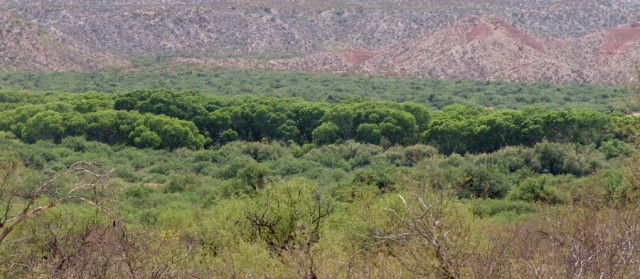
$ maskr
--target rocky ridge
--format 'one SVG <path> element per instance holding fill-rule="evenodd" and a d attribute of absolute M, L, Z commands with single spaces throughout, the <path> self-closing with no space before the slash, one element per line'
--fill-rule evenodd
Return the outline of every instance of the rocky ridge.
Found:
<path fill-rule="evenodd" d="M 0 65 L 7 69 L 55 71 L 83 71 L 117 67 L 128 68 L 128 55 L 176 55 L 175 62 L 210 66 L 333 72 L 353 72 L 369 74 L 491 80 L 610 83 L 624 82 L 631 61 L 638 58 L 640 5 L 632 0 L 459 0 L 388 0 L 384 1 L 366 0 L 331 1 L 293 0 L 238 1 L 222 0 L 7 0 L 0 4 L 2 13 Z M 252 57 L 263 54 L 267 57 L 298 57 L 285 59 L 261 59 L 239 58 L 215 59 L 202 57 Z"/>
<path fill-rule="evenodd" d="M 434 77 L 449 79 L 505 80 L 516 81 L 545 81 L 559 83 L 619 83 L 628 81 L 631 62 L 640 59 L 640 23 L 634 23 L 580 37 L 562 39 L 533 37 L 498 18 L 486 16 L 474 17 L 464 19 L 433 33 L 418 39 L 386 49 L 372 50 L 357 48 L 340 52 L 321 51 L 315 54 L 299 58 L 263 60 L 259 59 L 216 59 L 176 58 L 176 62 L 195 64 L 202 64 L 210 66 L 330 72 L 341 72 L 346 71 L 379 75 L 388 75 Z"/>
<path fill-rule="evenodd" d="M 640 8 L 625 0 L 431 0 L 427 1 L 405 0 L 387 0 L 383 1 L 365 0 L 331 1 L 287 0 L 245 1 L 211 0 L 10 0 L 5 5 L 15 13 L 50 31 L 63 43 L 74 47 L 125 54 L 175 54 L 213 52 L 218 53 L 284 53 L 309 54 L 345 45 L 353 48 L 382 49 L 413 40 L 436 31 L 452 23 L 470 16 L 496 16 L 532 36 L 544 38 L 580 37 L 591 33 L 640 20 Z"/>

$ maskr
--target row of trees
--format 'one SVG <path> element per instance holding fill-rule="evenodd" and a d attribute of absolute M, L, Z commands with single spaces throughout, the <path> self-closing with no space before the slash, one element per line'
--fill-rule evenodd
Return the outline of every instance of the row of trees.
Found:
<path fill-rule="evenodd" d="M 163 115 L 143 114 L 133 111 L 118 111 L 109 109 L 86 113 L 80 113 L 76 111 L 52 110 L 40 105 L 28 105 L 2 113 L 2 120 L 0 120 L 0 129 L 11 133 L 27 143 L 33 143 L 39 140 L 50 140 L 59 144 L 63 138 L 75 136 L 84 136 L 88 139 L 111 144 L 128 144 L 142 148 L 158 148 L 175 149 L 181 147 L 197 149 L 204 147 L 205 140 L 192 122 L 170 117 Z"/>
<path fill-rule="evenodd" d="M 598 145 L 604 140 L 624 137 L 626 127 L 636 120 L 620 114 L 606 113 L 589 110 L 546 110 L 533 108 L 521 110 L 494 110 L 471 106 L 453 105 L 437 111 L 430 111 L 426 107 L 410 102 L 396 103 L 357 99 L 345 101 L 332 105 L 291 99 L 256 97 L 243 97 L 227 98 L 207 96 L 192 92 L 175 92 L 163 90 L 139 90 L 109 98 L 94 94 L 63 94 L 40 96 L 50 101 L 45 104 L 37 98 L 5 98 L 5 107 L 13 107 L 1 113 L 0 130 L 13 133 L 17 138 L 30 143 L 40 140 L 59 142 L 65 137 L 78 136 L 111 144 L 126 144 L 142 148 L 161 148 L 172 149 L 183 147 L 198 149 L 209 145 L 237 140 L 253 141 L 272 140 L 302 144 L 313 143 L 321 145 L 355 140 L 359 142 L 377 144 L 385 147 L 421 143 L 434 145 L 444 153 L 491 152 L 505 146 L 518 145 L 530 146 L 544 140 L 558 142 L 594 143 Z"/>
<path fill-rule="evenodd" d="M 588 110 L 563 110 L 559 111 L 538 109 L 533 108 L 521 110 L 487 110 L 481 108 L 457 105 L 452 105 L 434 113 L 433 118 L 422 135 L 423 141 L 437 145 L 444 153 L 491 152 L 506 146 L 519 145 L 530 146 L 538 142 L 545 140 L 557 142 L 567 142 L 585 144 L 600 144 L 603 140 L 623 137 L 635 120 L 620 114 L 609 114 Z"/>

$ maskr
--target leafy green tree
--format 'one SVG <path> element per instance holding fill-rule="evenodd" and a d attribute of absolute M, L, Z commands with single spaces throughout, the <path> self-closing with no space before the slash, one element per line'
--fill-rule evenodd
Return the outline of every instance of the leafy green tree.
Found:
<path fill-rule="evenodd" d="M 172 150 L 181 147 L 185 147 L 193 149 L 199 149 L 203 147 L 204 143 L 204 136 L 200 135 L 195 125 L 191 122 L 170 117 L 163 115 L 155 115 L 147 114 L 134 124 L 136 127 L 143 126 L 147 128 L 161 138 L 161 142 L 159 143 L 159 147 Z"/>
<path fill-rule="evenodd" d="M 129 135 L 129 139 L 132 141 L 133 145 L 139 148 L 157 148 L 161 145 L 162 141 L 161 137 L 156 133 L 152 131 L 146 126 L 142 125 L 135 128 L 133 132 Z"/>
<path fill-rule="evenodd" d="M 32 144 L 38 140 L 52 140 L 56 143 L 60 143 L 65 131 L 63 123 L 63 116 L 57 112 L 48 110 L 43 112 L 38 113 L 28 120 L 22 132 L 22 136 L 25 141 Z"/>
<path fill-rule="evenodd" d="M 143 117 L 137 112 L 109 110 L 100 110 L 100 111 L 84 114 L 88 124 L 86 130 L 87 139 L 91 140 L 95 140 L 109 144 L 127 143 L 129 139 L 129 136 L 136 126 L 136 122 Z"/>
<path fill-rule="evenodd" d="M 209 113 L 204 105 L 204 101 L 194 92 L 175 92 L 167 90 L 138 90 L 117 96 L 114 105 L 115 110 L 136 110 L 142 114 L 151 113 L 158 115 L 164 115 L 179 119 L 191 121 L 203 131 L 209 118 Z"/>
<path fill-rule="evenodd" d="M 334 123 L 338 128 L 340 135 L 343 140 L 352 139 L 365 139 L 369 142 L 373 142 L 373 135 L 367 136 L 363 133 L 366 131 L 376 134 L 378 129 L 381 135 L 393 144 L 408 144 L 415 143 L 418 133 L 418 128 L 415 117 L 410 113 L 403 111 L 400 105 L 393 103 L 387 103 L 359 100 L 351 100 L 334 105 L 325 116 L 325 121 Z M 375 130 L 372 125 L 376 125 L 379 128 Z M 420 117 L 425 117 L 422 113 Z M 364 124 L 369 124 L 364 126 L 359 127 Z"/>
<path fill-rule="evenodd" d="M 224 131 L 234 131 L 229 128 L 231 124 L 231 117 L 228 111 L 221 110 L 217 110 L 209 114 L 208 125 L 207 123 L 206 129 L 208 132 L 209 136 L 215 140 L 215 137 L 222 137 L 221 133 Z M 237 131 L 236 134 L 237 136 Z"/>
<path fill-rule="evenodd" d="M 231 129 L 226 129 L 228 130 L 223 131 L 219 136 L 221 143 L 225 143 L 237 140 L 239 139 L 239 136 L 237 132 Z"/>
<path fill-rule="evenodd" d="M 473 134 L 471 129 L 472 125 L 469 120 L 461 120 L 451 121 L 443 119 L 432 120 L 429 128 L 421 135 L 425 143 L 434 145 L 438 147 L 439 151 L 446 154 L 454 153 L 459 153 L 463 154 L 471 150 L 471 146 L 474 144 L 472 140 Z"/>
<path fill-rule="evenodd" d="M 300 133 L 293 120 L 286 120 L 285 123 L 278 127 L 275 132 L 276 138 L 284 141 L 289 140 L 293 140 L 297 138 Z"/>
<path fill-rule="evenodd" d="M 331 122 L 337 129 L 340 139 L 344 140 L 353 138 L 354 120 L 356 115 L 352 107 L 345 105 L 334 105 L 325 115 L 326 122 Z"/>
<path fill-rule="evenodd" d="M 359 125 L 356 131 L 356 139 L 361 142 L 369 143 L 374 144 L 379 144 L 382 134 L 380 127 L 376 124 L 364 123 Z"/>
<path fill-rule="evenodd" d="M 18 136 L 21 136 L 25 125 L 28 120 L 36 114 L 40 112 L 45 111 L 44 107 L 40 105 L 27 104 L 8 111 L 0 112 L 0 129 L 5 131 L 9 131 Z"/>
<path fill-rule="evenodd" d="M 98 111 L 98 110 L 111 109 L 114 107 L 114 102 L 110 96 L 106 94 L 94 93 L 84 93 L 86 94 L 76 95 L 79 96 L 75 98 L 71 98 L 68 102 L 73 105 L 74 111 L 84 114 L 86 113 Z"/>
<path fill-rule="evenodd" d="M 326 106 L 319 104 L 305 104 L 307 105 L 301 106 L 297 109 L 296 118 L 292 120 L 297 121 L 297 126 L 302 142 L 310 142 L 314 139 L 312 134 L 315 129 L 322 124 L 322 120 L 326 112 Z"/>
<path fill-rule="evenodd" d="M 409 113 L 414 116 L 416 123 L 418 126 L 419 131 L 424 131 L 427 127 L 431 119 L 431 115 L 429 111 L 425 106 L 410 102 L 405 102 L 401 104 L 401 108 L 405 111 Z"/>
<path fill-rule="evenodd" d="M 498 111 L 484 115 L 477 119 L 476 118 L 475 128 L 473 132 L 476 139 L 473 149 L 474 152 L 491 152 L 509 145 L 515 145 L 526 144 L 527 135 L 524 135 L 520 126 L 518 125 L 522 123 L 522 113 L 515 111 Z"/>
<path fill-rule="evenodd" d="M 337 142 L 340 138 L 340 128 L 335 124 L 331 122 L 325 122 L 313 130 L 312 137 L 314 143 L 319 145 L 330 144 Z"/>
<path fill-rule="evenodd" d="M 82 114 L 77 112 L 66 113 L 62 114 L 63 118 L 64 132 L 64 137 L 73 136 L 81 136 L 85 134 L 85 131 L 88 124 L 86 120 Z"/>

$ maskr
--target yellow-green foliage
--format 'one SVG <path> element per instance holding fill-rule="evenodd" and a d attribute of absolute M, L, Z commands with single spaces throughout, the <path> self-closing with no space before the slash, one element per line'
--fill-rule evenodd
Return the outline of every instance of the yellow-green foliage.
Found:
<path fill-rule="evenodd" d="M 19 224 L 0 245 L 0 277 L 31 278 L 492 278 L 571 277 L 636 278 L 640 252 L 637 151 L 632 132 L 637 120 L 625 115 L 584 110 L 507 110 L 455 105 L 436 111 L 417 104 L 354 99 L 333 104 L 257 96 L 228 98 L 162 90 L 139 90 L 119 95 L 0 93 L 0 146 L 19 170 L 14 172 L 6 162 L 0 165 L 2 191 L 0 212 L 5 212 L 0 231 L 19 218 L 31 200 L 31 210 L 71 194 L 75 197 Z M 99 183 L 102 187 L 80 192 L 72 189 L 91 182 L 92 173 L 58 177 L 76 162 L 93 162 L 96 169 L 114 170 Z M 55 176 L 42 191 L 35 190 Z"/>

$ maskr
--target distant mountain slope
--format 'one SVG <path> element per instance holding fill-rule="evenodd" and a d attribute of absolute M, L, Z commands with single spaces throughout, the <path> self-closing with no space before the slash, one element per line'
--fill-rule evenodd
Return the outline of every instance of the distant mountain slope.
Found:
<path fill-rule="evenodd" d="M 576 38 L 556 39 L 541 39 L 533 37 L 498 18 L 485 16 L 477 17 L 473 16 L 462 20 L 424 37 L 390 48 L 373 51 L 359 48 L 341 52 L 322 51 L 315 54 L 299 58 L 266 60 L 256 59 L 212 59 L 178 58 L 177 62 L 225 67 L 256 68 L 337 72 L 348 71 L 382 75 L 434 77 L 449 79 L 505 80 L 516 81 L 546 81 L 558 83 L 586 82 L 591 83 L 618 83 L 627 81 L 631 62 L 640 59 L 640 22 Z"/>
<path fill-rule="evenodd" d="M 212 66 L 331 72 L 350 72 L 390 75 L 489 80 L 609 83 L 626 82 L 630 63 L 640 57 L 640 3 L 630 0 L 350 0 L 345 1 L 287 0 L 162 0 L 7 0 L 0 3 L 9 12 L 3 13 L 0 61 L 3 68 L 51 71 L 73 70 L 78 71 L 97 70 L 113 66 L 126 67 L 128 62 L 120 58 L 131 55 L 176 56 L 175 62 Z M 197 57 L 298 57 L 286 59 L 260 59 L 238 58 L 218 59 Z"/>
<path fill-rule="evenodd" d="M 607 30 L 593 33 L 576 39 L 560 40 L 554 40 L 550 42 L 550 46 L 558 50 L 561 56 L 571 60 L 573 66 L 582 76 L 580 80 L 591 83 L 619 83 L 628 82 L 631 66 L 634 61 L 640 61 L 640 25 L 637 21 L 636 23 L 628 24 Z"/>
<path fill-rule="evenodd" d="M 466 78 L 485 80 L 492 80 L 496 79 L 529 81 L 544 80 L 555 82 L 560 82 L 574 79 L 571 73 L 571 67 L 566 63 L 558 58 L 557 54 L 542 41 L 529 35 L 501 20 L 491 17 L 470 17 L 432 34 L 407 44 L 390 50 L 383 55 L 366 62 L 366 68 L 381 69 L 388 72 L 404 76 L 430 76 L 459 79 Z"/>
<path fill-rule="evenodd" d="M 89 51 L 78 50 L 72 47 L 62 45 L 54 40 L 48 35 L 46 30 L 39 28 L 34 24 L 16 17 L 8 12 L 0 11 L 0 67 L 4 70 L 56 71 L 82 71 L 99 70 L 108 67 L 126 67 L 130 62 L 113 55 Z"/>
<path fill-rule="evenodd" d="M 387 52 L 384 56 L 379 56 L 366 62 L 365 68 L 378 69 L 404 76 L 433 76 L 443 78 L 467 78 L 485 80 L 543 81 L 556 82 L 619 83 L 627 81 L 632 62 L 640 60 L 640 23 L 635 23 L 578 37 L 561 39 L 551 38 L 536 38 L 495 17 L 471 17 L 425 37 Z"/>
<path fill-rule="evenodd" d="M 14 12 L 49 30 L 64 43 L 74 47 L 125 54 L 175 54 L 211 52 L 220 53 L 285 53 L 308 54 L 341 46 L 381 49 L 414 40 L 470 15 L 490 15 L 497 16 L 527 33 L 540 38 L 578 37 L 638 20 L 640 16 L 640 8 L 624 0 L 426 0 L 349 0 L 345 1 L 293 0 L 238 1 L 220 0 L 6 0 L 4 5 L 10 5 Z"/>

